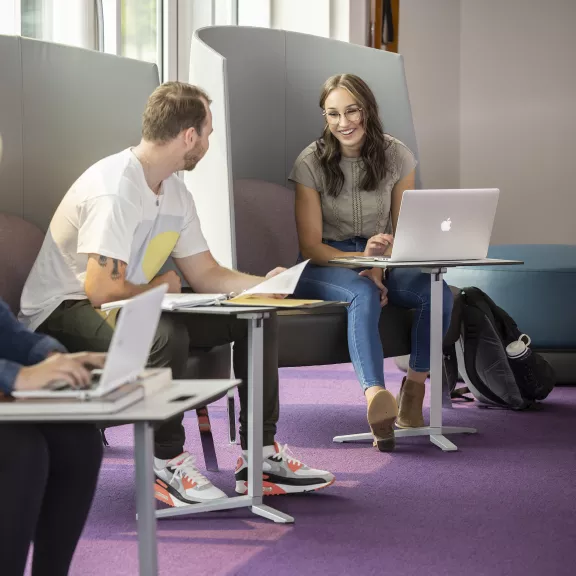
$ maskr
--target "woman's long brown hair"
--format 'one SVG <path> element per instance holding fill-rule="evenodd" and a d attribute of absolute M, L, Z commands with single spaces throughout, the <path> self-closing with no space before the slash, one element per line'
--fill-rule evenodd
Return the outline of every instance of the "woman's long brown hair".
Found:
<path fill-rule="evenodd" d="M 328 96 L 334 89 L 344 88 L 351 94 L 362 111 L 362 125 L 366 134 L 365 141 L 361 150 L 361 155 L 366 172 L 361 185 L 362 189 L 369 191 L 375 190 L 386 174 L 386 156 L 385 151 L 387 146 L 384 136 L 384 129 L 378 113 L 378 107 L 374 94 L 366 83 L 360 77 L 350 74 L 340 74 L 331 77 L 324 83 L 319 104 L 323 111 Z M 324 174 L 327 194 L 331 196 L 336 196 L 341 192 L 344 182 L 344 175 L 340 167 L 341 154 L 340 143 L 336 137 L 332 134 L 327 123 L 323 135 L 317 142 L 317 148 L 316 155 Z"/>

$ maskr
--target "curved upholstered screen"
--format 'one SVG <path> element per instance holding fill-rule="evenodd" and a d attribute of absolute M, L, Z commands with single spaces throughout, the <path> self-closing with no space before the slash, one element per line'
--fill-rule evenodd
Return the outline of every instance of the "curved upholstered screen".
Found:
<path fill-rule="evenodd" d="M 277 266 L 289 267 L 296 264 L 298 255 L 298 239 L 296 231 L 294 207 L 294 191 L 278 184 L 252 179 L 239 179 L 234 181 L 234 210 L 236 225 L 236 251 L 238 266 L 241 271 L 258 275 L 264 275 Z"/>
<path fill-rule="evenodd" d="M 45 235 L 34 225 L 17 216 L 0 213 L 0 268 L 2 272 L 0 276 L 0 298 L 7 303 L 16 315 L 19 309 L 21 293 L 25 282 L 41 247 Z"/>
<path fill-rule="evenodd" d="M 0 211 L 18 215 L 45 231 L 56 207 L 71 184 L 88 166 L 106 156 L 138 143 L 140 138 L 141 118 L 147 98 L 159 83 L 157 67 L 152 64 L 74 47 L 17 37 L 0 36 L 0 129 L 4 142 L 4 160 L 0 166 Z"/>
<path fill-rule="evenodd" d="M 284 184 L 294 161 L 301 150 L 321 134 L 324 123 L 318 103 L 321 86 L 330 75 L 344 72 L 357 74 L 367 81 L 376 95 L 386 131 L 403 141 L 417 154 L 417 147 L 404 72 L 403 59 L 400 55 L 326 38 L 286 31 L 243 27 L 212 27 L 199 30 L 196 38 L 226 59 L 226 66 L 233 178 L 258 178 Z"/>
<path fill-rule="evenodd" d="M 322 84 L 331 75 L 345 72 L 357 74 L 367 81 L 377 97 L 385 130 L 406 143 L 418 157 L 418 152 L 404 72 L 403 60 L 400 55 L 325 38 L 279 30 L 232 26 L 203 28 L 197 32 L 192 40 L 190 71 L 190 81 L 208 89 L 213 99 L 212 109 L 216 119 L 213 138 L 205 167 L 186 177 L 196 199 L 208 244 L 220 261 L 242 267 L 243 262 L 236 259 L 238 228 L 242 223 L 234 215 L 233 181 L 244 179 L 259 180 L 285 186 L 293 163 L 300 151 L 321 134 L 324 122 L 317 102 Z M 222 230 L 232 230 L 230 239 L 222 237 Z"/>

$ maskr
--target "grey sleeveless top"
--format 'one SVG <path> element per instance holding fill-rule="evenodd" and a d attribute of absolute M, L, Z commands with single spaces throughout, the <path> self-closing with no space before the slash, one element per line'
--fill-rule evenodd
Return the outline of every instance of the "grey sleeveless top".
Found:
<path fill-rule="evenodd" d="M 389 135 L 384 136 L 389 145 L 386 150 L 387 174 L 375 191 L 365 191 L 360 188 L 365 173 L 362 158 L 341 158 L 340 166 L 345 176 L 343 188 L 336 198 L 325 193 L 324 176 L 315 154 L 317 147 L 316 141 L 307 147 L 298 157 L 289 178 L 291 182 L 299 183 L 320 193 L 323 219 L 323 239 L 338 241 L 356 237 L 369 238 L 378 233 L 392 233 L 392 224 L 390 212 L 392 190 L 396 183 L 408 175 L 415 167 L 417 162 L 412 152 L 403 143 Z"/>

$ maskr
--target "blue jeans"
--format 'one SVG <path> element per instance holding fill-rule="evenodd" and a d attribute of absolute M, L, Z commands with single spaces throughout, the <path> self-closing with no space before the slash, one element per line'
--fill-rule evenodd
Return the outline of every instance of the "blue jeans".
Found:
<path fill-rule="evenodd" d="M 349 302 L 348 312 L 348 343 L 350 356 L 360 383 L 364 390 L 372 386 L 384 386 L 384 373 L 383 366 L 384 354 L 379 333 L 379 323 L 381 311 L 379 290 L 371 279 L 359 276 L 358 270 L 337 267 L 317 266 L 310 263 L 304 270 L 295 293 L 295 297 Z M 388 302 L 392 305 L 411 309 L 415 311 L 411 335 L 411 351 L 409 367 L 418 372 L 428 372 L 430 368 L 430 275 L 415 269 L 396 269 L 388 269 L 388 275 L 385 283 L 388 289 Z M 325 241 L 331 246 L 345 252 L 362 252 L 365 248 L 366 240 L 361 237 L 342 241 Z M 443 328 L 445 333 L 449 327 L 454 297 L 445 282 L 443 289 Z"/>

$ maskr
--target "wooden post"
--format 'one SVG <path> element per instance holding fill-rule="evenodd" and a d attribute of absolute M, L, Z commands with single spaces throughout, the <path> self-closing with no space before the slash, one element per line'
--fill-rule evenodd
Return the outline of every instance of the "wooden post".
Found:
<path fill-rule="evenodd" d="M 394 40 L 385 44 L 382 43 L 383 29 L 383 0 L 372 0 L 371 5 L 371 31 L 370 46 L 377 49 L 383 49 L 388 51 L 398 53 L 399 22 L 399 0 L 391 0 L 392 20 L 394 32 Z"/>
<path fill-rule="evenodd" d="M 383 14 L 383 0 L 372 0 L 371 5 L 371 24 L 372 22 L 371 31 L 371 46 L 378 49 L 382 49 L 382 34 L 383 30 L 382 26 Z"/>
<path fill-rule="evenodd" d="M 391 0 L 392 18 L 394 33 L 394 40 L 386 45 L 385 48 L 388 51 L 396 53 L 398 52 L 399 28 L 399 0 Z"/>

